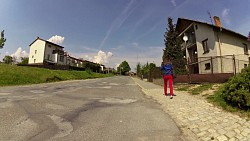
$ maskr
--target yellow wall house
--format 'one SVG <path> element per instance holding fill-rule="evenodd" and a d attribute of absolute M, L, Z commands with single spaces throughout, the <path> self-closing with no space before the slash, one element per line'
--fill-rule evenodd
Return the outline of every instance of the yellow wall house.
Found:
<path fill-rule="evenodd" d="M 64 52 L 63 48 L 65 48 L 61 46 L 45 40 L 38 37 L 38 38 L 29 45 L 30 47 L 29 60 L 29 64 L 57 64 L 64 65 L 66 64 L 66 60 L 64 56 Z"/>
<path fill-rule="evenodd" d="M 235 32 L 221 27 L 219 22 L 215 25 L 189 19 L 179 18 L 177 22 L 176 28 L 179 34 L 179 36 L 183 41 L 182 48 L 186 58 L 189 65 L 187 65 L 190 73 L 195 74 L 221 73 L 238 73 L 244 68 L 248 66 L 250 59 L 249 53 L 249 48 L 250 44 L 247 40 L 247 37 Z"/>

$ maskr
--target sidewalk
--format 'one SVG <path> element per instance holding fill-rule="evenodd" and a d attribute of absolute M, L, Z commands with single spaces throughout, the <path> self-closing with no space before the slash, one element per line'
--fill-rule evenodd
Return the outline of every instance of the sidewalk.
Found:
<path fill-rule="evenodd" d="M 163 87 L 154 84 L 149 82 L 142 81 L 137 78 L 132 78 L 141 88 L 146 95 L 151 97 L 161 104 L 164 111 L 170 115 L 183 132 L 183 134 L 189 136 L 190 140 L 213 141 L 250 141 L 250 121 L 247 121 L 239 116 L 222 110 L 216 107 L 209 103 L 205 100 L 191 95 L 186 92 L 178 91 L 173 91 L 176 96 L 172 99 L 163 95 Z"/>

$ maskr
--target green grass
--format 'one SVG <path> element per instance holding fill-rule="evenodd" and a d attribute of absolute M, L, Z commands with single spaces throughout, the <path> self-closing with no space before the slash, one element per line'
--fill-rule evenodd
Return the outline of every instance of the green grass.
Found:
<path fill-rule="evenodd" d="M 242 117 L 247 117 L 249 121 L 250 117 L 250 110 L 247 111 L 245 110 L 240 109 L 236 107 L 234 107 L 228 104 L 224 99 L 221 94 L 222 92 L 223 85 L 221 86 L 220 86 L 216 92 L 214 94 L 207 97 L 207 100 L 214 105 L 220 107 L 226 111 L 231 112 L 238 115 Z"/>
<path fill-rule="evenodd" d="M 195 88 L 190 91 L 192 93 L 190 94 L 197 95 L 203 92 L 204 91 L 208 90 L 212 88 L 213 84 L 209 83 L 207 84 L 202 84 L 199 86 Z"/>
<path fill-rule="evenodd" d="M 99 78 L 105 77 L 112 76 L 112 74 L 106 75 L 108 74 L 93 73 L 89 73 L 85 71 L 74 71 L 56 70 L 52 70 L 40 68 L 30 67 L 20 66 L 10 65 L 0 64 L 0 86 L 20 85 L 42 83 L 59 81 L 72 80 L 84 79 Z"/>
<path fill-rule="evenodd" d="M 184 86 L 179 86 L 175 89 L 178 91 L 187 91 L 191 88 L 189 87 L 193 87 L 190 85 L 182 85 Z"/>

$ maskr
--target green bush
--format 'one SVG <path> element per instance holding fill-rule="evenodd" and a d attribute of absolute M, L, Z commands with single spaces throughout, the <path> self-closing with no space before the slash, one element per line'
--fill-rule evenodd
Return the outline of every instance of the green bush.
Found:
<path fill-rule="evenodd" d="M 222 89 L 222 93 L 221 94 L 224 99 L 228 104 L 241 109 L 250 109 L 250 67 L 246 67 L 248 68 L 243 69 L 241 73 L 238 74 L 233 77 L 226 83 Z"/>

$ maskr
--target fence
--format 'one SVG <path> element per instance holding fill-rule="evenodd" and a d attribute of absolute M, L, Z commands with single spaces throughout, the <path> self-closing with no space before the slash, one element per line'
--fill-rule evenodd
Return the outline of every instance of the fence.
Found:
<path fill-rule="evenodd" d="M 224 55 L 226 56 L 221 56 L 203 57 L 196 58 L 195 61 L 191 60 L 188 60 L 187 62 L 188 69 L 191 75 L 192 74 L 207 74 L 212 73 L 210 74 L 217 73 L 237 73 L 241 72 L 242 69 L 248 66 L 249 62 L 249 60 L 248 56 L 244 55 Z"/>
<path fill-rule="evenodd" d="M 175 83 L 205 83 L 203 82 L 220 83 L 225 82 L 231 77 L 235 74 L 241 72 L 242 69 L 248 66 L 249 62 L 249 59 L 247 55 L 227 55 L 223 56 L 219 56 L 203 57 L 195 58 L 187 60 L 186 68 L 188 73 L 183 75 L 176 75 L 176 77 L 174 80 Z M 157 67 L 153 69 L 148 73 L 148 81 L 153 82 L 158 84 L 162 84 L 162 81 L 158 79 L 162 79 L 163 74 L 160 70 L 160 67 Z"/>

